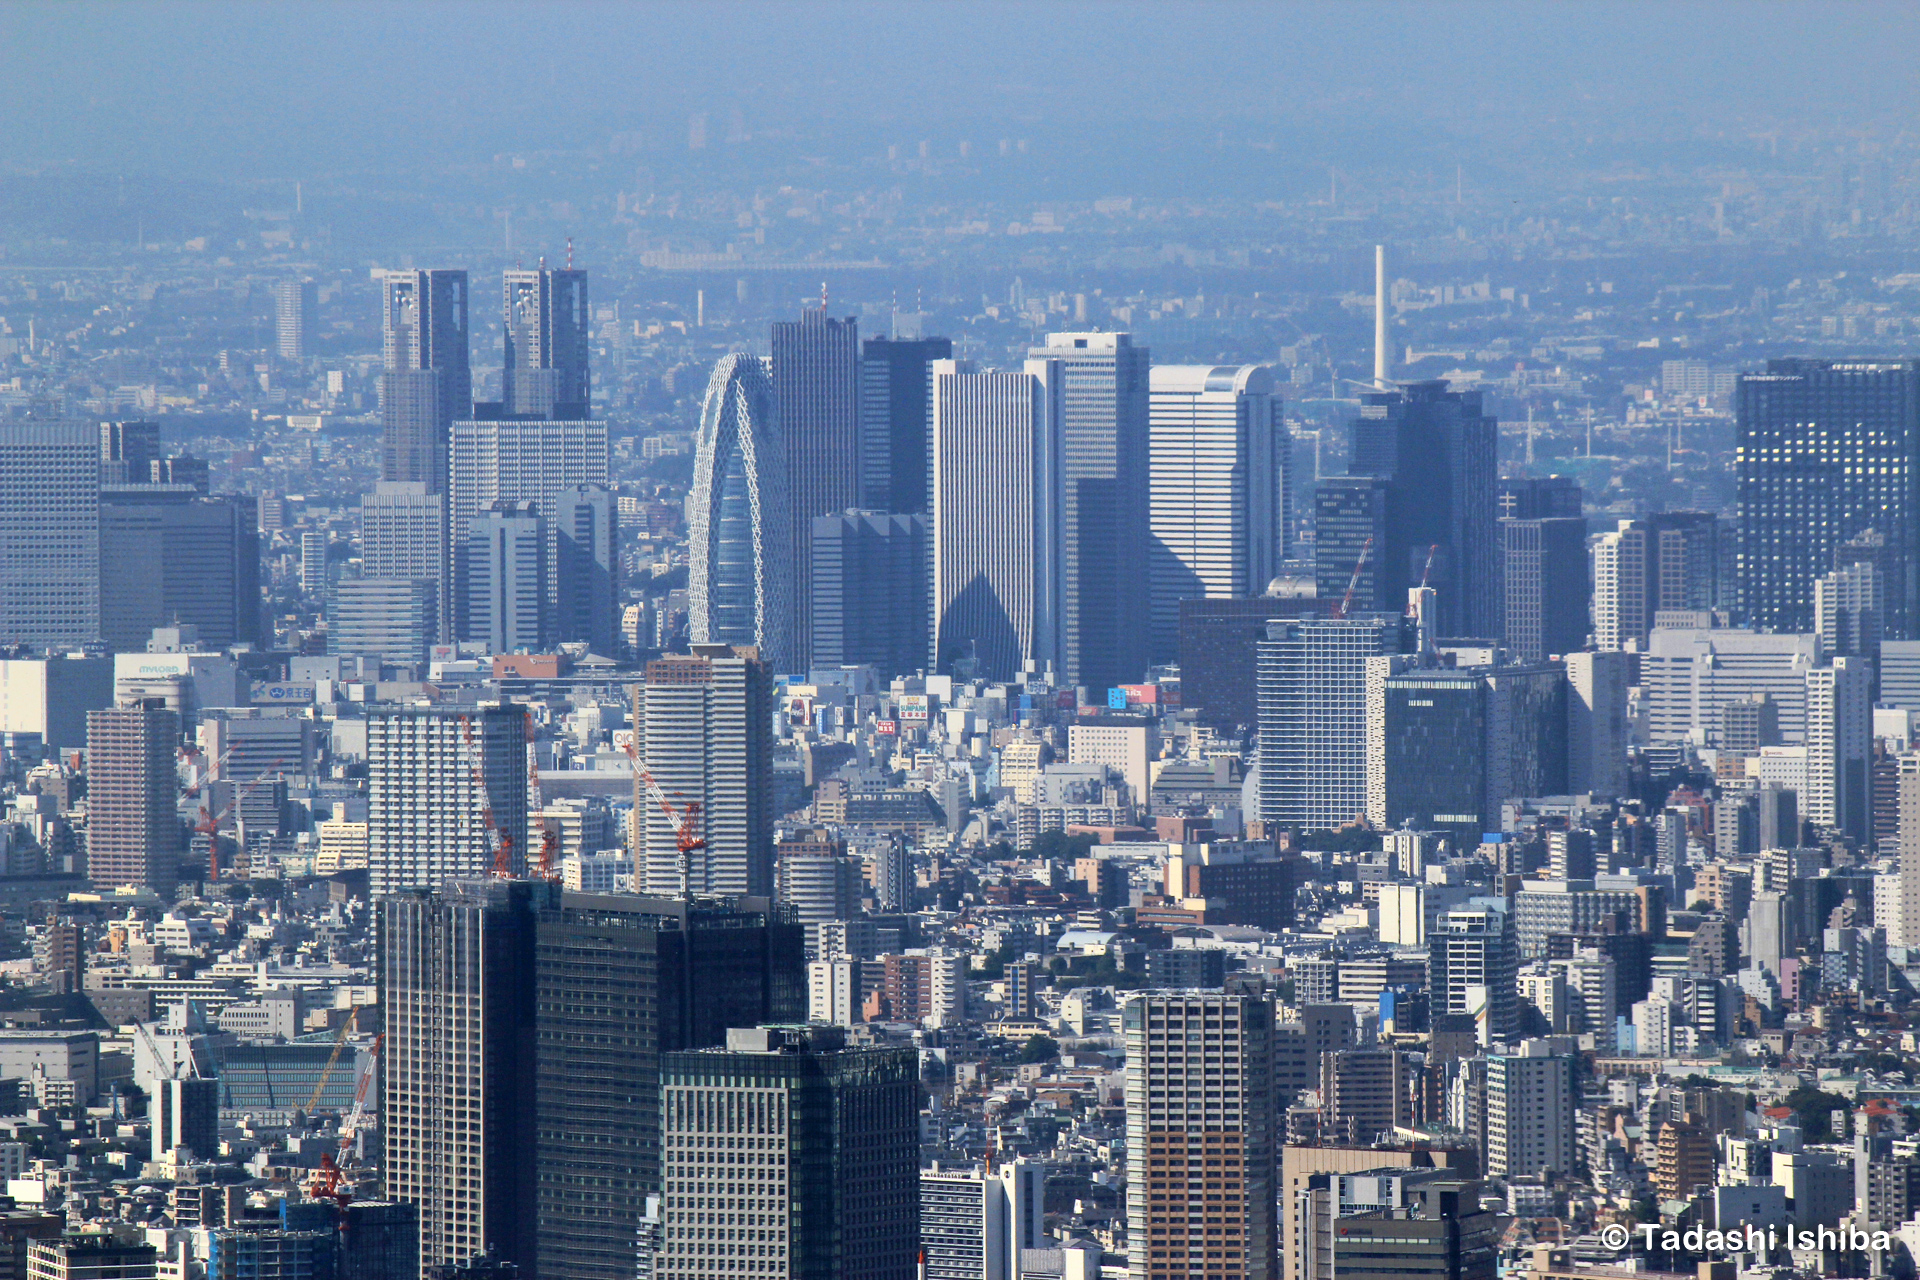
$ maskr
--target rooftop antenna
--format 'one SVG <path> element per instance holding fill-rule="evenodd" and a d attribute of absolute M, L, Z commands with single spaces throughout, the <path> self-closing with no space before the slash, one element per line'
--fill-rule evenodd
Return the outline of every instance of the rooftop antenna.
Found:
<path fill-rule="evenodd" d="M 1375 283 L 1374 384 L 1378 390 L 1387 390 L 1387 328 L 1386 309 L 1387 295 L 1384 245 L 1375 245 Z"/>
<path fill-rule="evenodd" d="M 574 268 L 573 240 L 570 235 L 566 241 L 567 248 L 566 269 L 571 272 Z"/>
<path fill-rule="evenodd" d="M 827 310 L 828 304 L 828 289 L 827 282 L 823 280 L 820 293 L 821 304 L 821 308 L 823 312 Z"/>

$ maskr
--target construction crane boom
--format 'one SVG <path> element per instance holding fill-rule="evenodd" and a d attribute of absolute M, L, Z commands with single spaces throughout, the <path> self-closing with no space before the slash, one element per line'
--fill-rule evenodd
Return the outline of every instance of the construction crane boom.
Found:
<path fill-rule="evenodd" d="M 557 878 L 555 864 L 558 840 L 552 826 L 545 817 L 538 757 L 537 737 L 530 710 L 524 711 L 528 762 L 529 800 L 529 821 L 539 823 L 541 838 L 538 859 L 538 873 L 541 879 L 552 880 Z"/>
<path fill-rule="evenodd" d="M 366 1071 L 360 1075 L 356 1086 L 353 1106 L 341 1125 L 339 1140 L 335 1152 L 323 1152 L 320 1163 L 308 1188 L 308 1194 L 312 1199 L 331 1198 L 343 1207 L 351 1201 L 352 1193 L 342 1187 L 347 1153 L 356 1135 L 369 1087 L 375 1072 L 384 1041 L 384 1032 L 376 1038 L 370 1051 Z"/>
<path fill-rule="evenodd" d="M 228 802 L 217 815 L 212 814 L 207 806 L 200 807 L 204 819 L 195 825 L 195 832 L 209 837 L 209 881 L 217 881 L 219 873 L 218 829 L 223 822 L 236 811 L 241 803 L 260 783 L 277 774 L 288 758 L 282 757 L 271 762 L 264 771 L 242 786 L 236 786 Z M 230 751 L 221 756 L 223 763 Z"/>
<path fill-rule="evenodd" d="M 332 1050 L 305 1110 L 309 1115 L 314 1111 L 346 1045 L 348 1036 L 356 1025 L 357 1017 L 363 1006 L 354 1004 L 336 1037 Z"/>
<path fill-rule="evenodd" d="M 1356 591 L 1359 579 L 1370 556 L 1373 539 L 1370 535 L 1364 542 L 1337 615 L 1341 620 L 1347 617 Z"/>
<path fill-rule="evenodd" d="M 471 716 L 463 714 L 459 717 L 465 746 L 468 752 L 470 769 L 492 855 L 494 877 L 503 879 L 512 878 L 512 835 L 500 831 L 492 806 L 473 730 Z"/>
<path fill-rule="evenodd" d="M 642 783 L 649 797 L 666 816 L 675 834 L 681 883 L 681 892 L 684 899 L 691 899 L 691 854 L 707 847 L 707 841 L 698 834 L 699 801 L 688 801 L 677 811 L 641 760 L 634 742 L 630 737 L 624 745 L 633 773 Z"/>

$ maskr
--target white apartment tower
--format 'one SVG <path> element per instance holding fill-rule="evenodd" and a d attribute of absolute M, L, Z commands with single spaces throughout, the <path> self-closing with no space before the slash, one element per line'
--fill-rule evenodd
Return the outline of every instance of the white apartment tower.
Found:
<path fill-rule="evenodd" d="M 1644 640 L 1652 622 L 1647 595 L 1648 562 L 1647 529 L 1633 521 L 1622 521 L 1615 531 L 1603 534 L 1594 542 L 1592 564 L 1594 644 L 1600 650 L 1618 652 Z"/>
<path fill-rule="evenodd" d="M 1288 435 L 1271 368 L 1264 366 L 1169 365 L 1150 370 L 1150 581 L 1154 651 L 1157 660 L 1171 660 L 1176 654 L 1180 599 L 1250 597 L 1263 594 L 1285 556 L 1288 528 Z"/>
<path fill-rule="evenodd" d="M 1045 1164 L 1036 1161 L 1014 1160 L 989 1171 L 975 1167 L 922 1169 L 920 1176 L 920 1240 L 925 1259 L 925 1280 L 1022 1280 L 1022 1250 L 1048 1248 L 1049 1239 L 1044 1232 Z"/>
<path fill-rule="evenodd" d="M 692 820 L 705 845 L 689 853 L 683 868 L 674 822 L 635 780 L 634 865 L 638 891 L 660 897 L 772 896 L 774 889 L 772 786 L 773 675 L 753 648 L 695 644 L 691 655 L 667 656 L 647 664 L 644 682 L 630 687 L 635 751 L 676 812 L 699 807 Z"/>
<path fill-rule="evenodd" d="M 368 859 L 371 892 L 376 896 L 411 889 L 432 889 L 454 879 L 485 878 L 493 873 L 498 843 L 514 876 L 524 875 L 527 862 L 528 776 L 524 708 L 512 704 L 471 707 L 452 706 L 385 708 L 367 716 L 368 808 Z"/>
<path fill-rule="evenodd" d="M 1829 665 L 1806 672 L 1806 736 L 1807 788 L 1801 800 L 1803 816 L 1818 825 L 1839 831 L 1864 842 L 1871 826 L 1871 794 L 1869 774 L 1872 739 L 1871 660 L 1863 657 L 1834 657 Z"/>
<path fill-rule="evenodd" d="M 1525 1041 L 1516 1053 L 1490 1056 L 1487 1061 L 1487 1172 L 1494 1177 L 1510 1177 L 1571 1170 L 1574 1157 L 1574 1102 L 1571 1059 L 1548 1053 L 1545 1041 Z"/>

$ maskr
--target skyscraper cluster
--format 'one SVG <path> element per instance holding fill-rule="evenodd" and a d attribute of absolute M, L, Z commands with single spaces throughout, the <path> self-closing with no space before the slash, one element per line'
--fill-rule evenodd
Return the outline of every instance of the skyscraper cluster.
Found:
<path fill-rule="evenodd" d="M 1150 662 L 1174 657 L 1180 599 L 1262 593 L 1287 551 L 1289 442 L 1270 371 L 1257 367 L 1151 367 L 1149 354 L 1124 333 L 1052 333 L 1018 370 L 988 370 L 952 357 L 946 339 L 858 339 L 856 323 L 813 311 L 774 326 L 769 361 L 729 355 L 715 368 L 703 408 L 689 508 L 691 633 L 699 641 L 755 645 L 781 671 L 854 663 L 1003 680 L 1031 663 L 1054 669 L 1064 684 L 1103 690 L 1141 677 Z"/>

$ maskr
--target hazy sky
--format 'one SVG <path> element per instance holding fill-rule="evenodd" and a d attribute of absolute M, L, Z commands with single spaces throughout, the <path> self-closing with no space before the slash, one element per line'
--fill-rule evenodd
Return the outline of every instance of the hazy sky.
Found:
<path fill-rule="evenodd" d="M 1334 122 L 1378 132 L 1440 127 L 1486 138 L 1510 136 L 1547 114 L 1652 137 L 1681 136 L 1696 123 L 1896 122 L 1920 105 L 1911 51 L 1920 44 L 1920 6 L 1892 3 L 1366 3 L 1320 4 L 879 3 L 519 4 L 396 2 L 0 2 L 0 164 L 60 164 L 240 177 L 476 160 L 508 148 L 574 148 L 625 128 L 683 137 L 688 112 L 743 110 L 750 130 L 777 121 L 812 137 L 859 142 L 878 126 L 963 131 L 1068 114 L 1125 129 L 1132 120 L 1227 122 L 1277 129 Z"/>

